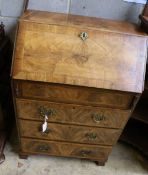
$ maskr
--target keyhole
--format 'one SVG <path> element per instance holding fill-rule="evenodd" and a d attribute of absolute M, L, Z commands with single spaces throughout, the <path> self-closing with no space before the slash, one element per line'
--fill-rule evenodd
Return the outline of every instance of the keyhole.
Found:
<path fill-rule="evenodd" d="M 83 41 L 87 39 L 88 38 L 88 34 L 86 32 L 82 32 L 80 36 Z"/>

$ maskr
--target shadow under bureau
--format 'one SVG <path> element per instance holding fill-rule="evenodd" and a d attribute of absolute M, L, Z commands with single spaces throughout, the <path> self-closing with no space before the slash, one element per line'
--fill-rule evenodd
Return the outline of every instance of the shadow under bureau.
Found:
<path fill-rule="evenodd" d="M 18 128 L 20 144 L 20 157 L 24 158 L 31 154 L 41 154 L 89 159 L 95 161 L 100 165 L 104 165 L 107 160 L 112 148 L 116 143 L 136 104 L 143 90 L 144 84 L 145 68 L 147 52 L 147 36 L 139 30 L 137 26 L 129 23 L 106 20 L 96 18 L 62 14 L 37 11 L 28 11 L 20 18 L 12 67 L 12 85 L 17 124 Z"/>

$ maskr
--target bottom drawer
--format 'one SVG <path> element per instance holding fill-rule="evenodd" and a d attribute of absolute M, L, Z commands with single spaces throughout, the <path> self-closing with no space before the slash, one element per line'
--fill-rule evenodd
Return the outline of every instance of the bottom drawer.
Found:
<path fill-rule="evenodd" d="M 63 142 L 45 141 L 33 139 L 22 138 L 21 141 L 21 148 L 22 152 L 30 154 L 42 154 L 58 156 L 70 157 L 85 158 L 95 160 L 107 160 L 108 156 L 112 149 L 112 147 L 106 146 L 100 146 L 77 144 L 67 143 Z"/>

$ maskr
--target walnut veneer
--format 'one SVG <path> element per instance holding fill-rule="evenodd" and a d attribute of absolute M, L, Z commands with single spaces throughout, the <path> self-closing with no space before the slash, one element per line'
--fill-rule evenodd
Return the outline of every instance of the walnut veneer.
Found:
<path fill-rule="evenodd" d="M 103 165 L 107 160 L 112 148 L 116 143 L 143 90 L 147 49 L 147 38 L 145 34 L 139 30 L 137 26 L 129 23 L 72 15 L 34 11 L 28 11 L 19 19 L 19 25 L 14 53 L 14 58 L 12 66 L 12 85 L 17 124 L 19 133 L 20 143 L 20 156 L 24 158 L 28 155 L 33 154 L 42 154 L 90 159 L 98 162 L 99 165 Z M 47 129 L 43 132 L 42 125 L 47 119 Z"/>

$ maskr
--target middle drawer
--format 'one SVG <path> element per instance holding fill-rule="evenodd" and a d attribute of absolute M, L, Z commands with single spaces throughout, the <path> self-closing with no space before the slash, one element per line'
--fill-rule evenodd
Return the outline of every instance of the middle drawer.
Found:
<path fill-rule="evenodd" d="M 81 143 L 97 144 L 104 145 L 114 145 L 116 142 L 118 138 L 121 133 L 121 130 L 113 129 L 98 128 L 81 126 L 65 125 L 52 123 L 48 123 L 48 128 L 46 132 L 44 134 L 41 130 L 41 127 L 43 123 L 44 122 L 31 121 L 27 120 L 23 120 L 19 119 L 18 121 L 20 130 L 20 133 L 21 137 L 26 137 L 51 140 L 54 141 L 63 141 Z"/>

